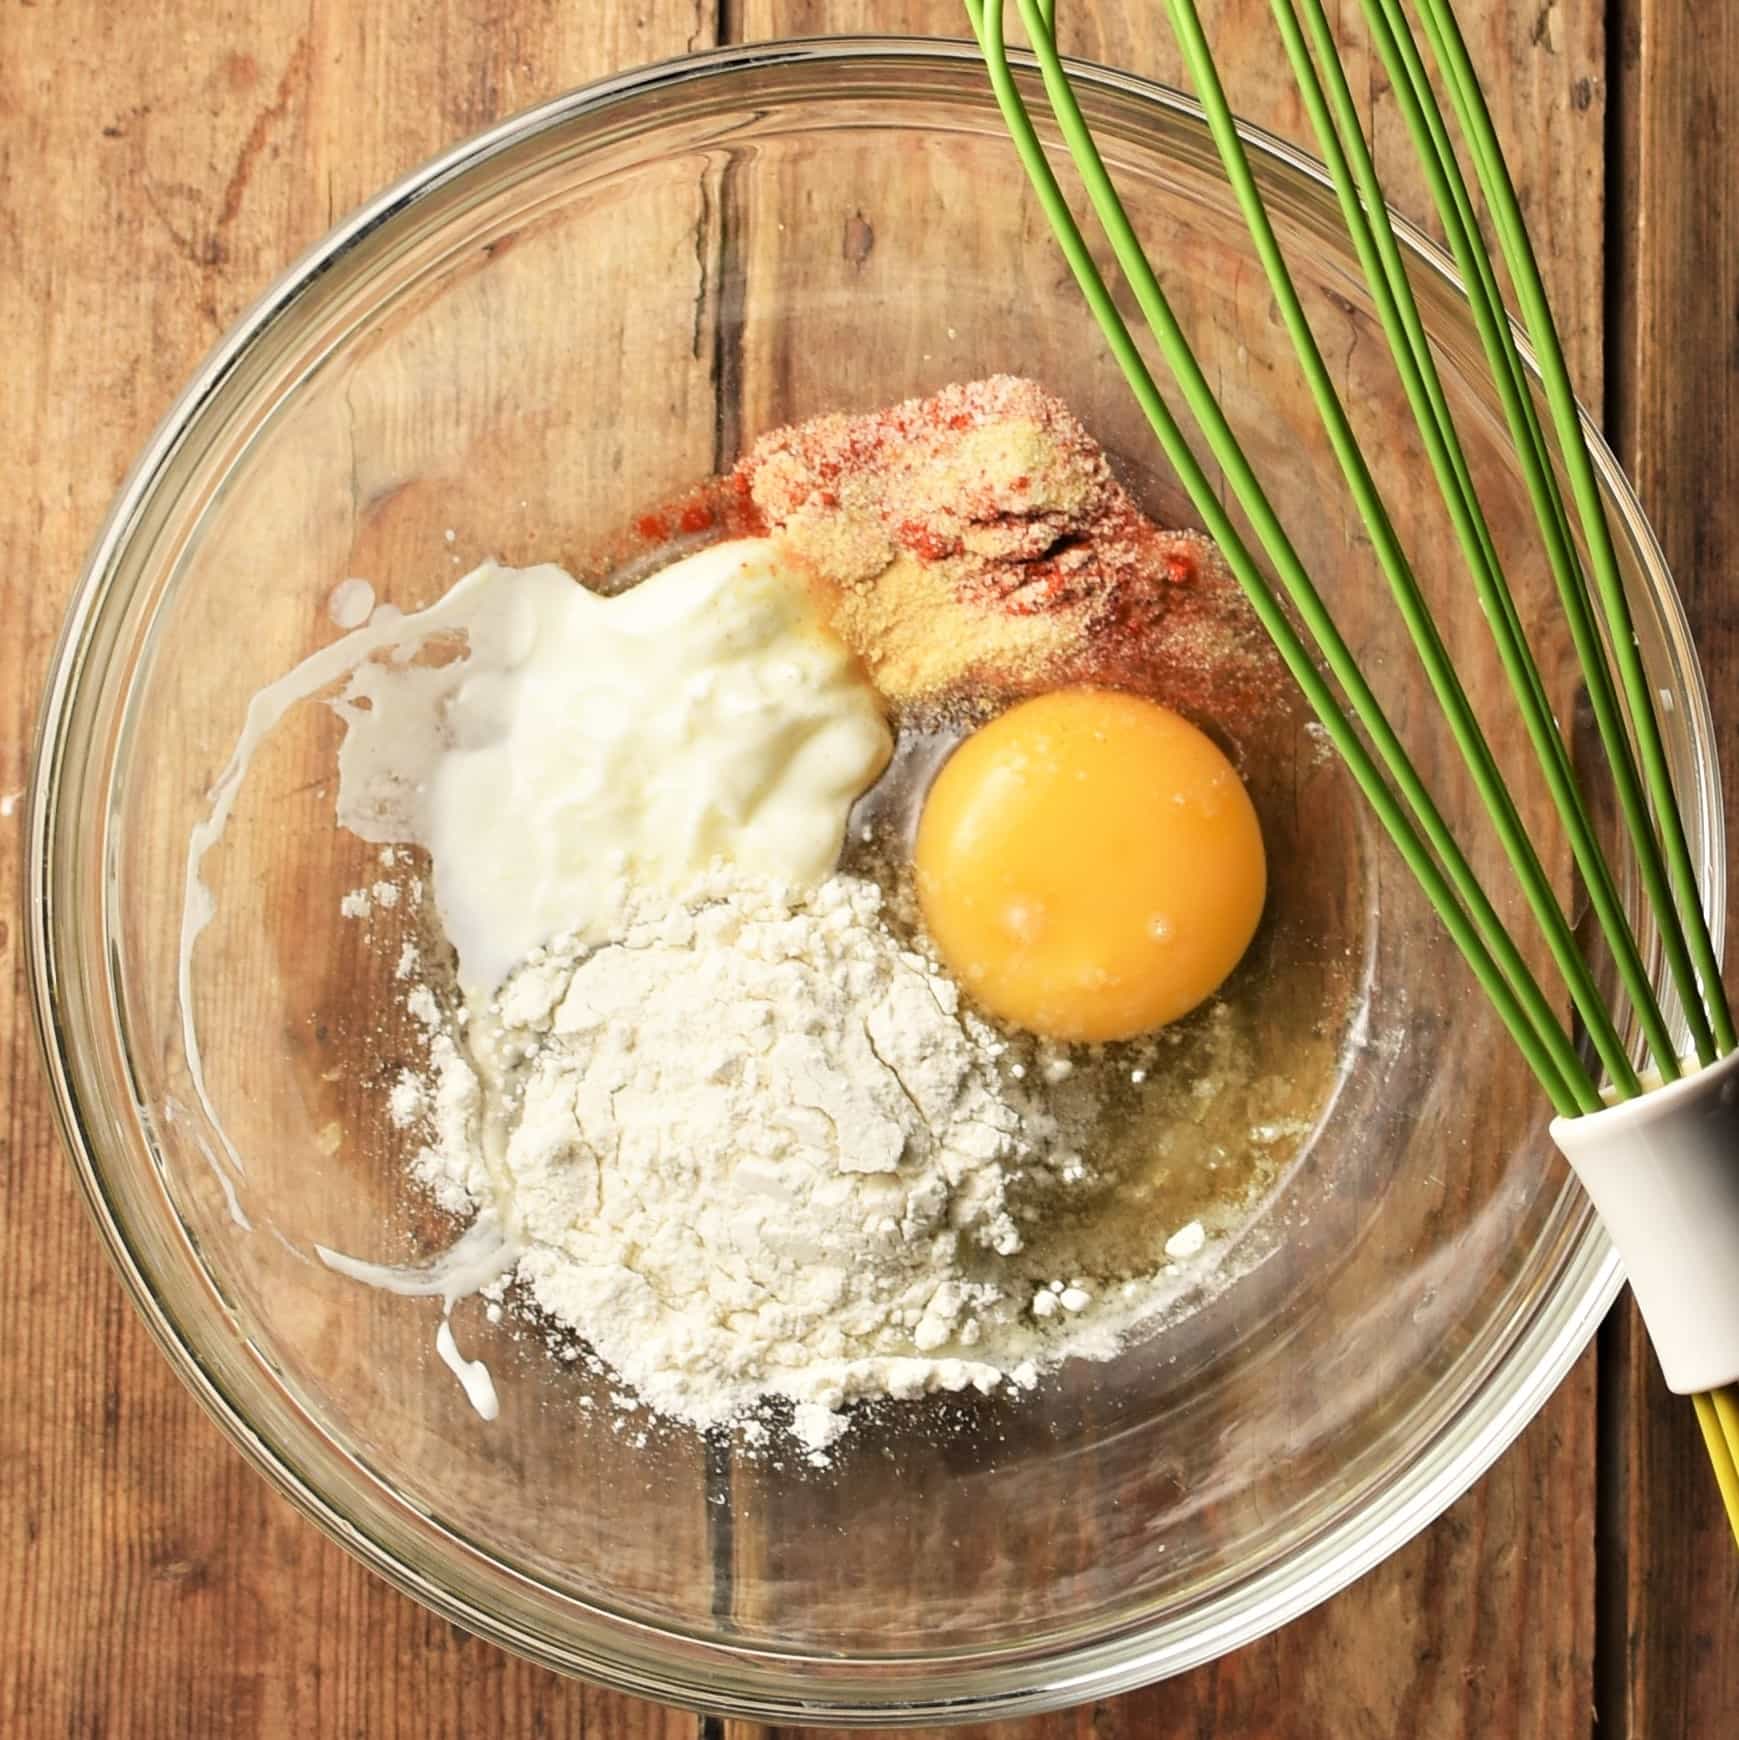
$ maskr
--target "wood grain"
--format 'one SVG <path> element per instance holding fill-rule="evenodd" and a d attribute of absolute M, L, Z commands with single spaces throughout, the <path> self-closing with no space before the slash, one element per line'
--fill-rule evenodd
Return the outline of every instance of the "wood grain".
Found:
<path fill-rule="evenodd" d="M 1739 759 L 1739 620 L 1734 583 L 1739 551 L 1739 191 L 1732 164 L 1739 145 L 1739 19 L 1730 8 L 1688 9 L 1663 0 L 1620 0 L 1615 9 L 1614 138 L 1609 270 L 1613 275 L 1609 417 L 1614 442 L 1659 535 L 1691 618 L 1713 703 L 1720 756 L 1730 782 Z M 1739 1731 L 1739 1567 L 1688 1402 L 1668 1394 L 1634 1308 L 1627 1298 L 1606 1325 L 1600 1350 L 1603 1423 L 1602 1594 L 1596 1691 L 1603 1734 L 1626 1740 L 1670 1740 Z M 1739 844 L 1729 803 L 1728 877 L 1739 871 Z"/>
<path fill-rule="evenodd" d="M 40 679 L 75 571 L 123 470 L 204 350 L 278 269 L 360 199 L 445 144 L 585 78 L 716 40 L 856 29 L 962 32 L 953 0 L 645 0 L 634 8 L 398 0 L 354 8 L 153 0 L 133 10 L 22 1 L 0 23 L 0 313 L 9 353 L 0 377 L 0 451 L 15 486 L 0 496 L 0 547 L 8 633 L 0 647 L 0 1048 L 5 1058 L 0 1289 L 10 1327 L 0 1363 L 13 1404 L 0 1423 L 0 1483 L 12 1528 L 0 1604 L 0 1735 L 550 1735 L 641 1740 L 759 1735 L 559 1680 L 465 1637 L 386 1588 L 294 1514 L 229 1449 L 169 1373 L 104 1265 L 55 1141 L 33 1052 L 17 927 L 24 765 Z M 1699 1740 L 1739 1729 L 1735 1570 L 1684 1409 L 1666 1404 L 1632 1325 L 1603 1349 L 1605 1435 L 1597 1446 L 1594 1364 L 1584 1363 L 1492 1475 L 1413 1545 L 1326 1607 L 1237 1656 L 1157 1689 L 1039 1721 L 971 1730 L 986 1740 L 1161 1740 L 1184 1734 L 1255 1740 L 1589 1735 L 1617 1732 L 1628 1740 Z M 1731 571 L 1739 552 L 1739 388 L 1732 383 L 1739 219 L 1730 164 L 1739 115 L 1739 19 L 1665 0 L 1614 0 L 1620 48 L 1619 311 L 1610 394 L 1620 438 L 1684 584 L 1718 696 L 1739 679 Z M 1601 7 L 1466 0 L 1462 8 L 1523 188 L 1585 395 L 1601 388 L 1604 72 Z M 1232 95 L 1243 112 L 1295 137 L 1302 123 L 1260 46 L 1267 0 L 1218 0 L 1209 21 L 1241 43 Z M 1095 57 L 1174 77 L 1146 5 L 1103 0 L 1074 8 L 1072 45 Z M 1354 56 L 1394 198 L 1422 210 L 1382 79 Z M 1600 1673 L 1595 1674 L 1595 1465 L 1615 1453 L 1606 1482 Z"/>

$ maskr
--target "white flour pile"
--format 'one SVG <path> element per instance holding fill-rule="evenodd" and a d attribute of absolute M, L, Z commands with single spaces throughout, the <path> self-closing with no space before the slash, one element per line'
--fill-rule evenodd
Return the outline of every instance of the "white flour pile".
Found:
<path fill-rule="evenodd" d="M 628 899 L 608 946 L 557 945 L 535 953 L 469 1021 L 467 1057 L 442 1033 L 432 1039 L 432 1080 L 399 1082 L 392 1109 L 401 1124 L 426 1114 L 433 1134 L 415 1169 L 448 1209 L 493 1208 L 522 1245 L 517 1273 L 541 1311 L 574 1330 L 656 1411 L 703 1427 L 740 1416 L 769 1394 L 794 1402 L 798 1437 L 820 1448 L 845 1427 L 837 1408 L 853 1398 L 1033 1384 L 1035 1358 L 1057 1339 L 1044 1319 L 1083 1312 L 1093 1293 L 1076 1280 L 1037 1281 L 1022 1268 L 1020 1220 L 1080 1190 L 1089 1177 L 1034 1097 L 999 1076 L 1004 1041 L 961 1007 L 954 984 L 887 930 L 875 884 L 839 875 L 807 894 L 719 870 L 675 899 Z"/>

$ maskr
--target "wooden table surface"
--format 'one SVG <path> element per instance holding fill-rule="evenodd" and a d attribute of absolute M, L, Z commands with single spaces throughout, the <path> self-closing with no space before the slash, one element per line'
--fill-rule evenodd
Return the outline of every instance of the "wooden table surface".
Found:
<path fill-rule="evenodd" d="M 0 1735 L 571 1736 L 749 1740 L 765 1730 L 660 1708 L 556 1678 L 467 1637 L 391 1591 L 298 1518 L 220 1439 L 156 1353 L 104 1261 L 53 1133 L 30 1027 L 17 913 L 27 758 L 41 680 L 77 568 L 124 469 L 205 349 L 279 268 L 370 192 L 452 141 L 596 74 L 718 43 L 861 28 L 961 34 L 956 0 L 669 0 L 556 6 L 551 0 L 140 0 L 0 0 L 0 582 L 5 598 L 0 654 L 0 1052 L 4 1056 L 0 1500 L 7 1557 L 0 1593 Z M 1472 1494 L 1376 1573 L 1282 1633 L 1183 1679 L 1096 1707 L 980 1731 L 1010 1740 L 1256 1738 L 1714 1740 L 1739 1733 L 1739 1573 L 1686 1407 L 1666 1397 L 1627 1303 L 1544 1412 Z M 1460 0 L 1546 262 L 1582 392 L 1605 418 L 1667 548 L 1696 625 L 1729 767 L 1739 756 L 1739 171 L 1739 9 L 1724 0 Z M 1296 137 L 1306 126 L 1274 66 L 1266 0 L 1211 4 L 1242 111 Z M 1174 74 L 1158 8 L 1141 0 L 1073 0 L 1070 46 L 1148 73 Z M 1424 210 L 1382 81 L 1360 49 L 1349 57 L 1399 203 Z"/>

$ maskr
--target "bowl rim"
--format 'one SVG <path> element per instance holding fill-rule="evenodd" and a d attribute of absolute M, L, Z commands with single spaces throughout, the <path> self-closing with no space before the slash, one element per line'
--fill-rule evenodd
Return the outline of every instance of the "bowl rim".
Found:
<path fill-rule="evenodd" d="M 679 1660 L 648 1661 L 644 1641 L 677 1634 L 593 1609 L 608 1633 L 557 1653 L 549 1637 L 487 1611 L 412 1566 L 308 1481 L 226 1395 L 152 1285 L 106 1190 L 92 1122 L 78 1095 L 60 986 L 78 951 L 56 922 L 56 827 L 69 732 L 91 639 L 125 550 L 183 440 L 240 365 L 302 292 L 382 226 L 512 146 L 628 99 L 769 66 L 818 63 L 979 65 L 978 47 L 965 39 L 852 35 L 725 46 L 598 79 L 514 116 L 425 162 L 340 223 L 281 274 L 208 354 L 127 473 L 72 596 L 44 685 L 31 770 L 24 883 L 26 958 L 34 1021 L 58 1130 L 108 1254 L 141 1318 L 177 1374 L 250 1463 L 320 1529 L 395 1587 L 472 1632 L 542 1665 L 692 1708 L 763 1719 L 906 1725 L 1033 1713 L 1116 1694 L 1208 1662 L 1294 1619 L 1363 1575 L 1431 1522 L 1478 1480 L 1539 1410 L 1583 1351 L 1624 1281 L 1606 1232 L 1586 1213 L 1552 1288 L 1445 1429 L 1360 1508 L 1252 1577 L 1211 1594 L 1191 1610 L 1188 1637 L 1157 1637 L 1153 1623 L 1045 1654 L 984 1662 L 952 1675 L 945 1659 L 906 1658 L 918 1672 L 849 1685 L 835 1675 L 850 1659 L 750 1650 L 709 1640 Z M 1670 648 L 1689 681 L 1687 729 L 1705 751 L 1698 768 L 1710 831 L 1702 868 L 1719 950 L 1724 912 L 1723 830 L 1710 706 L 1681 601 L 1651 527 L 1592 419 L 1579 407 L 1604 498 L 1644 557 Z M 1094 93 L 1132 98 L 1205 127 L 1197 100 L 1158 81 L 1074 60 L 1070 75 Z M 1333 185 L 1320 161 L 1265 129 L 1239 121 L 1246 147 L 1332 197 Z M 1408 256 L 1463 294 L 1462 281 L 1445 253 L 1403 216 L 1392 214 Z M 947 1689 L 926 1688 L 924 1667 L 941 1668 Z M 800 1690 L 804 1667 L 835 1670 Z M 1525 364 L 1533 372 L 1533 351 L 1518 331 Z M 1032 71 L 1031 55 L 1013 53 L 1015 67 Z M 901 1658 L 876 1658 L 884 1673 Z"/>

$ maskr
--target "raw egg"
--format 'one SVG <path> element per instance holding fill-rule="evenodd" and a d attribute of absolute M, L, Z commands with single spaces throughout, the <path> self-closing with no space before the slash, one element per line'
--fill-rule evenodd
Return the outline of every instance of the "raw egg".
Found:
<path fill-rule="evenodd" d="M 1202 731 L 1164 706 L 1121 692 L 1084 688 L 1054 692 L 1019 704 L 967 738 L 944 764 L 926 800 L 917 831 L 914 866 L 922 915 L 943 961 L 986 1011 L 1010 1023 L 1061 1041 L 1105 1041 L 1131 1037 L 1176 1020 L 1211 996 L 1241 959 L 1256 929 L 1266 893 L 1265 853 L 1254 807 L 1232 763 Z"/>

